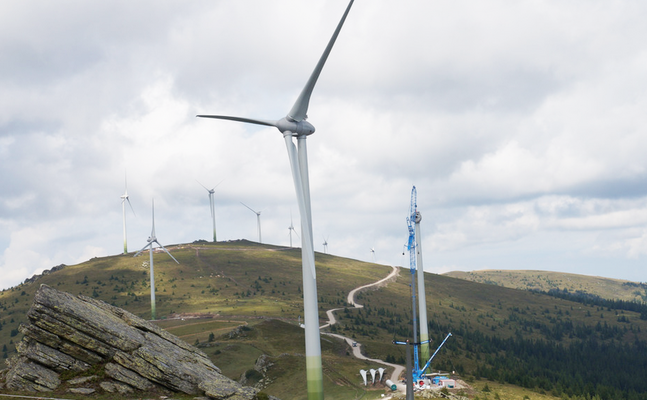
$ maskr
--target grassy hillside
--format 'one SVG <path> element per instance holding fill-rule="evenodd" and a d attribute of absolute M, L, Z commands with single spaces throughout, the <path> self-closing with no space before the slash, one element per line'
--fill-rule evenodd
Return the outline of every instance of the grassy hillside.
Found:
<path fill-rule="evenodd" d="M 434 370 L 455 371 L 478 387 L 495 382 L 516 384 L 522 392 L 573 399 L 600 393 L 602 399 L 647 398 L 647 384 L 643 383 L 647 362 L 640 358 L 647 348 L 647 323 L 638 312 L 557 298 L 539 293 L 468 281 L 440 275 L 425 274 L 430 334 L 435 348 L 449 331 L 453 335 L 431 365 Z M 303 331 L 295 324 L 302 313 L 300 250 L 241 241 L 214 243 L 198 243 L 168 247 L 181 264 L 176 264 L 164 253 L 155 253 L 158 324 L 192 344 L 200 344 L 227 376 L 236 379 L 246 375 L 249 384 L 261 384 L 267 393 L 286 399 L 299 399 L 305 391 L 303 368 Z M 96 297 L 146 318 L 150 317 L 148 259 L 147 255 L 134 258 L 130 254 L 94 259 L 47 274 L 34 281 L 0 292 L 0 344 L 5 350 L 0 357 L 10 356 L 18 338 L 17 325 L 24 320 L 35 290 L 42 283 L 73 293 Z M 381 289 L 359 294 L 357 302 L 366 305 L 361 309 L 348 309 L 338 312 L 339 324 L 326 329 L 358 339 L 368 356 L 404 363 L 404 348 L 392 344 L 393 339 L 411 338 L 411 275 L 404 268 L 396 281 Z M 385 277 L 392 268 L 318 253 L 316 257 L 320 319 L 324 322 L 326 309 L 344 306 L 349 290 Z M 326 398 L 378 398 L 382 390 L 365 390 L 358 369 L 377 366 L 354 360 L 345 344 L 324 335 L 322 339 Z M 254 364 L 262 354 L 272 365 L 264 378 L 253 372 Z M 210 319 L 190 319 L 191 314 L 212 314 Z M 186 319 L 169 319 L 180 312 Z M 473 394 L 480 398 L 491 398 L 491 394 Z"/>
<path fill-rule="evenodd" d="M 483 270 L 467 272 L 459 271 L 448 272 L 446 276 L 482 283 L 497 285 L 505 287 L 526 290 L 535 290 L 546 292 L 553 290 L 567 291 L 572 293 L 583 292 L 598 296 L 604 299 L 630 301 L 647 301 L 647 284 L 615 279 L 547 271 L 517 270 Z"/>
<path fill-rule="evenodd" d="M 260 244 L 242 240 L 217 243 L 197 243 L 167 247 L 179 261 L 179 266 L 161 251 L 154 254 L 158 324 L 192 344 L 210 345 L 205 350 L 226 375 L 237 380 L 244 373 L 253 368 L 257 358 L 262 354 L 277 358 L 272 374 L 276 375 L 269 390 L 273 394 L 287 393 L 282 398 L 298 399 L 305 382 L 299 371 L 304 371 L 304 345 L 303 332 L 296 324 L 303 314 L 301 292 L 301 250 Z M 0 293 L 0 361 L 15 354 L 15 343 L 19 341 L 18 325 L 26 320 L 25 315 L 31 305 L 34 293 L 42 283 L 64 291 L 94 297 L 130 311 L 146 319 L 150 319 L 150 301 L 149 258 L 147 254 L 134 258 L 132 254 L 92 259 L 84 263 L 66 267 Z M 325 310 L 345 305 L 347 293 L 353 288 L 370 283 L 388 274 L 392 268 L 318 253 L 316 260 L 320 317 L 325 320 Z M 358 371 L 368 365 L 346 355 L 345 343 L 325 337 L 322 343 L 324 362 L 327 393 L 335 394 L 331 398 L 354 398 L 356 393 L 370 399 L 384 392 L 368 394 L 358 385 L 360 378 Z M 218 337 L 241 325 L 251 326 L 251 333 L 262 329 L 264 333 L 254 335 L 251 341 L 247 335 L 230 339 L 221 347 L 216 346 L 224 340 L 219 338 L 217 342 L 207 342 L 211 333 Z M 190 319 L 191 314 L 211 314 L 211 319 Z M 352 379 L 342 378 L 340 372 L 351 371 Z M 187 316 L 184 320 L 168 319 L 177 314 Z M 267 318 L 281 319 L 273 324 Z"/>
<path fill-rule="evenodd" d="M 565 344 L 591 337 L 597 337 L 603 333 L 606 339 L 627 342 L 637 340 L 647 340 L 647 321 L 641 319 L 638 313 L 630 311 L 607 309 L 556 298 L 543 294 L 476 283 L 440 275 L 426 274 L 428 317 L 437 344 L 449 332 L 469 332 L 473 335 L 506 339 L 518 337 L 528 340 L 558 341 Z M 411 305 L 403 301 L 410 301 L 409 272 L 401 274 L 397 282 L 376 292 L 360 294 L 358 302 L 367 304 L 366 309 L 350 310 L 341 314 L 343 317 L 337 329 L 362 338 L 368 345 L 369 355 L 383 357 L 390 355 L 397 358 L 404 354 L 402 350 L 389 344 L 393 337 L 400 339 L 411 336 L 410 319 Z M 469 358 L 469 353 L 456 351 L 465 340 L 460 335 L 449 340 L 447 347 L 448 351 L 440 354 L 437 359 L 440 364 L 453 363 L 454 369 L 471 370 L 476 366 L 475 360 Z"/>

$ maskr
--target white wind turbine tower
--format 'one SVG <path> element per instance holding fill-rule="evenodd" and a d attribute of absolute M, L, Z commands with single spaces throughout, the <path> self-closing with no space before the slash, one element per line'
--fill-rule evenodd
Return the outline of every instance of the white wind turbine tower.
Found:
<path fill-rule="evenodd" d="M 324 237 L 323 247 L 324 251 L 324 254 L 327 254 L 328 245 L 327 238 Z"/>
<path fill-rule="evenodd" d="M 261 238 L 261 223 L 260 219 L 261 211 L 258 211 L 258 212 L 252 209 L 252 208 L 241 202 L 242 206 L 243 205 L 256 214 L 257 218 L 257 222 L 258 238 L 258 242 L 261 243 L 262 243 Z"/>
<path fill-rule="evenodd" d="M 139 251 L 133 256 L 135 257 L 142 253 L 147 247 L 149 248 L 150 262 L 150 276 L 151 298 L 151 319 L 156 320 L 155 295 L 154 265 L 153 262 L 153 244 L 155 243 L 167 253 L 175 262 L 179 264 L 179 262 L 172 256 L 170 252 L 161 245 L 157 239 L 155 234 L 154 211 L 154 201 L 153 199 L 152 208 L 152 229 L 150 237 L 147 240 L 148 243 Z"/>
<path fill-rule="evenodd" d="M 375 264 L 376 260 L 375 253 L 375 249 L 373 248 L 371 248 L 370 251 L 372 254 L 373 261 Z"/>
<path fill-rule="evenodd" d="M 203 185 L 198 181 L 198 182 L 204 189 L 208 191 L 209 195 L 210 207 L 213 226 L 213 243 L 217 242 L 216 233 L 215 207 L 214 198 L 215 189 L 222 181 L 215 186 L 211 189 L 209 189 Z"/>
<path fill-rule="evenodd" d="M 283 135 L 287 149 L 301 218 L 302 262 L 305 333 L 307 388 L 309 400 L 323 399 L 323 378 L 318 313 L 316 278 L 313 241 L 306 139 L 308 135 L 314 133 L 315 129 L 313 125 L 306 121 L 309 101 L 320 74 L 336 40 L 354 1 L 350 1 L 328 44 L 306 84 L 287 116 L 279 120 L 265 120 L 219 115 L 197 115 L 201 117 L 230 120 L 261 125 L 276 127 Z M 304 49 L 295 49 L 294 56 L 302 57 Z M 298 149 L 292 140 L 295 136 L 297 140 Z"/>
<path fill-rule="evenodd" d="M 415 216 L 414 220 L 415 224 L 416 254 L 417 258 L 416 265 L 417 270 L 416 270 L 418 290 L 419 311 L 420 343 L 428 341 L 429 337 L 428 330 L 427 314 L 426 297 L 423 262 L 422 255 L 422 240 L 420 228 L 420 223 L 422 218 L 421 214 L 417 209 L 417 203 L 416 205 Z M 430 355 L 430 347 L 428 342 L 421 345 L 420 350 L 420 354 L 423 360 L 429 359 Z"/>
<path fill-rule="evenodd" d="M 122 202 L 123 227 L 124 250 L 123 254 L 127 254 L 127 240 L 126 217 L 125 204 L 127 201 L 129 205 L 134 215 L 135 215 L 134 208 L 133 210 L 132 205 L 129 199 L 129 196 L 127 192 L 127 181 L 125 178 L 125 193 L 121 196 Z"/>

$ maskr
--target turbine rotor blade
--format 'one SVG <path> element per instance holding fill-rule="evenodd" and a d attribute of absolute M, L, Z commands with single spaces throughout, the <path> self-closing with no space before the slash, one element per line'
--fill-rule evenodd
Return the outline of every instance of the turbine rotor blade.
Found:
<path fill-rule="evenodd" d="M 144 246 L 141 250 L 136 253 L 133 257 L 137 257 L 140 254 L 147 248 L 150 246 L 152 246 L 152 242 L 149 242 L 148 244 Z"/>
<path fill-rule="evenodd" d="M 260 125 L 275 127 L 277 127 L 277 121 L 267 120 L 254 119 L 241 117 L 228 116 L 216 115 L 196 115 L 196 117 L 205 118 L 209 118 L 235 121 Z"/>
<path fill-rule="evenodd" d="M 306 119 L 310 98 L 319 76 L 339 34 L 352 5 L 354 0 L 351 0 L 336 29 L 319 61 L 303 89 L 292 108 L 288 114 L 288 119 L 298 122 Z"/>
<path fill-rule="evenodd" d="M 242 202 L 239 202 L 243 205 L 249 209 L 253 212 L 258 215 L 260 215 L 260 212 L 258 212 L 254 210 L 253 209 Z"/>
<path fill-rule="evenodd" d="M 154 198 L 152 201 L 152 225 L 151 238 L 155 238 L 155 228 L 154 211 Z"/>
<path fill-rule="evenodd" d="M 200 182 L 196 179 L 196 182 L 200 184 L 205 190 L 209 191 L 210 190 L 206 187 Z"/>
<path fill-rule="evenodd" d="M 136 213 L 134 212 L 134 208 L 133 208 L 131 203 L 129 199 L 130 198 L 126 198 L 126 200 L 127 200 L 130 207 L 134 215 L 136 216 Z"/>
<path fill-rule="evenodd" d="M 224 180 L 221 180 L 218 184 L 214 186 L 211 190 L 215 190 L 215 188 L 216 188 L 226 179 L 222 179 Z"/>
<path fill-rule="evenodd" d="M 157 243 L 163 251 L 165 251 L 178 265 L 179 263 L 180 262 L 176 260 L 167 249 L 156 240 L 155 239 L 155 243 Z"/>

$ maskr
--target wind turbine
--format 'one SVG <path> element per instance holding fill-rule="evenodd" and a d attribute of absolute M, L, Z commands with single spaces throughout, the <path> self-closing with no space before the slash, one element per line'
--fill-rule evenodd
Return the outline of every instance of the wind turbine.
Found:
<path fill-rule="evenodd" d="M 210 206 L 211 214 L 213 225 L 213 243 L 217 242 L 216 235 L 216 230 L 215 209 L 214 198 L 213 196 L 215 192 L 215 189 L 222 181 L 215 186 L 211 189 L 209 189 L 203 185 L 198 181 L 198 182 L 204 189 L 208 191 L 209 195 Z"/>
<path fill-rule="evenodd" d="M 290 243 L 290 247 L 292 247 L 292 232 L 294 231 L 295 235 L 296 234 L 298 238 L 300 236 L 297 234 L 295 229 L 293 225 L 292 218 L 292 214 L 291 217 L 291 223 L 289 228 Z"/>
<path fill-rule="evenodd" d="M 150 257 L 150 276 L 151 298 L 151 319 L 156 320 L 155 295 L 154 265 L 153 262 L 153 244 L 155 243 L 167 253 L 175 262 L 179 264 L 179 262 L 172 256 L 170 252 L 161 245 L 157 239 L 155 234 L 154 213 L 154 199 L 152 205 L 152 229 L 150 237 L 147 240 L 148 243 L 139 251 L 133 256 L 135 257 L 142 253 L 148 246 Z"/>
<path fill-rule="evenodd" d="M 370 251 L 372 254 L 373 262 L 375 263 L 376 260 L 375 255 L 375 249 L 373 248 L 371 248 Z"/>
<path fill-rule="evenodd" d="M 258 212 L 252 209 L 252 208 L 241 202 L 242 206 L 243 205 L 256 214 L 257 218 L 258 239 L 258 243 L 262 243 L 261 238 L 261 224 L 260 219 L 261 211 L 258 211 Z"/>
<path fill-rule="evenodd" d="M 201 117 L 222 119 L 275 127 L 283 134 L 287 149 L 301 218 L 302 261 L 306 359 L 307 388 L 309 400 L 323 399 L 323 378 L 318 313 L 316 279 L 310 198 L 309 180 L 307 156 L 306 138 L 315 131 L 314 126 L 306 121 L 308 108 L 311 95 L 322 70 L 349 12 L 354 0 L 350 1 L 329 42 L 307 82 L 287 116 L 279 120 L 265 120 L 219 115 L 197 115 Z M 302 57 L 303 49 L 295 49 L 294 57 Z M 296 136 L 298 149 L 292 140 Z"/>
<path fill-rule="evenodd" d="M 324 252 L 325 255 L 327 253 L 327 249 L 328 245 L 327 238 L 324 238 L 323 246 Z"/>
<path fill-rule="evenodd" d="M 122 254 L 127 254 L 127 240 L 126 219 L 125 204 L 127 201 L 129 205 L 134 215 L 135 215 L 134 208 L 133 210 L 132 205 L 129 199 L 129 196 L 127 192 L 127 180 L 125 177 L 125 193 L 121 196 L 122 202 L 123 227 L 124 247 L 124 253 Z"/>

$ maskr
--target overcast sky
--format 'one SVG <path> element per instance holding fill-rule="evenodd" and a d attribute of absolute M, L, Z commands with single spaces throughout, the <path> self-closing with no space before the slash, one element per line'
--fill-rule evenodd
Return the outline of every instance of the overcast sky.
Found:
<path fill-rule="evenodd" d="M 432 272 L 489 269 L 539 269 L 646 281 L 647 237 L 647 1 L 490 1 L 356 0 L 314 91 L 307 115 L 318 131 L 308 139 L 315 249 L 321 252 L 326 238 L 329 253 L 357 259 L 378 262 L 408 266 L 408 257 L 402 254 L 408 235 L 406 222 L 413 185 L 417 186 L 425 270 Z M 278 120 L 289 111 L 319 58 L 345 8 L 345 0 L 111 1 L 19 1 L 2 2 L 0 21 L 0 289 L 13 286 L 36 273 L 62 263 L 75 264 L 93 257 L 119 254 L 123 250 L 121 197 L 127 181 L 132 208 L 127 214 L 129 251 L 143 248 L 151 228 L 151 201 L 154 197 L 157 238 L 166 245 L 212 238 L 207 190 L 222 181 L 215 191 L 218 240 L 257 239 L 256 216 L 239 202 L 261 212 L 262 242 L 288 246 L 291 215 L 298 228 L 299 214 L 283 138 L 275 128 L 195 118 L 196 114 L 220 114 Z"/>

